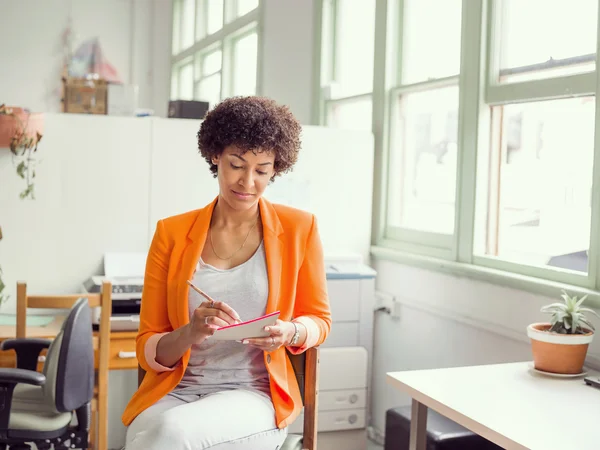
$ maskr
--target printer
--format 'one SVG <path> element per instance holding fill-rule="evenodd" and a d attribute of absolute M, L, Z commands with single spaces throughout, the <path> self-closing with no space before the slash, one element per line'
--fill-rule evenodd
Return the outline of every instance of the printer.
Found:
<path fill-rule="evenodd" d="M 88 278 L 83 284 L 84 290 L 89 293 L 100 293 L 104 280 L 112 283 L 112 307 L 110 323 L 112 331 L 137 331 L 139 327 L 139 318 L 146 258 L 146 253 L 105 253 L 104 258 L 104 275 L 95 275 Z M 96 330 L 100 322 L 101 308 L 93 308 L 93 325 Z"/>

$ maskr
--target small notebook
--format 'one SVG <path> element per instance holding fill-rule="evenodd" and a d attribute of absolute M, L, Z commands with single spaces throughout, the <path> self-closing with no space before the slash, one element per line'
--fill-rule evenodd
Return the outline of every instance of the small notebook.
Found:
<path fill-rule="evenodd" d="M 248 338 L 265 337 L 270 335 L 269 333 L 264 331 L 264 327 L 274 325 L 279 317 L 280 312 L 278 311 L 273 313 L 240 323 L 222 327 L 216 330 L 211 339 L 220 340 L 237 340 L 237 341 Z"/>

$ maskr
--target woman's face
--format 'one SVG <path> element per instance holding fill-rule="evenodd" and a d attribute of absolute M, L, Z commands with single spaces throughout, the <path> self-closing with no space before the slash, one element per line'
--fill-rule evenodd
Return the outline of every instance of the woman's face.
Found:
<path fill-rule="evenodd" d="M 274 163 L 275 157 L 272 152 L 256 152 L 248 151 L 244 154 L 235 146 L 228 146 L 220 156 L 215 157 L 212 161 L 218 168 L 217 172 L 220 191 L 220 195 L 233 209 L 240 210 L 248 209 L 258 202 L 274 173 Z"/>

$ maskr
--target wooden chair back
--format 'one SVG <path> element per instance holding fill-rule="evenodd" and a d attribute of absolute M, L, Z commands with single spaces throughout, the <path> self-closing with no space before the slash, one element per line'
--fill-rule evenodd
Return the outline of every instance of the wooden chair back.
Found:
<path fill-rule="evenodd" d="M 92 412 L 93 420 L 97 416 L 98 427 L 92 419 L 92 439 L 97 436 L 99 450 L 107 449 L 108 431 L 108 388 L 110 341 L 110 319 L 112 312 L 112 286 L 110 282 L 104 282 L 100 293 L 89 293 L 58 295 L 28 295 L 27 290 L 27 284 L 23 282 L 17 282 L 17 291 L 16 338 L 27 338 L 27 312 L 29 308 L 36 309 L 70 309 L 79 298 L 87 298 L 90 308 L 100 307 L 100 320 L 98 332 L 94 333 L 93 342 L 97 363 L 94 397 L 92 404 Z"/>
<path fill-rule="evenodd" d="M 300 390 L 304 406 L 303 436 L 302 441 L 302 446 L 303 450 L 317 450 L 317 433 L 318 405 L 319 347 L 314 347 L 299 355 L 293 355 L 288 352 Z M 138 386 L 142 383 L 145 373 L 144 369 L 138 366 Z"/>

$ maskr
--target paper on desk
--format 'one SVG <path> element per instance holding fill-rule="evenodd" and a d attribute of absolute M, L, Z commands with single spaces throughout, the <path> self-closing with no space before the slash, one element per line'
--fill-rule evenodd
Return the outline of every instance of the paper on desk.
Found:
<path fill-rule="evenodd" d="M 274 325 L 279 317 L 280 312 L 279 311 L 254 319 L 248 321 L 219 328 L 210 339 L 221 340 L 240 340 L 248 338 L 263 337 L 269 336 L 270 334 L 264 331 L 264 327 L 267 326 Z"/>
<path fill-rule="evenodd" d="M 30 327 L 42 327 L 47 326 L 52 323 L 56 316 L 31 315 L 27 315 L 26 324 Z M 0 317 L 0 326 L 12 325 L 16 325 L 16 315 L 12 315 L 2 314 Z"/>

